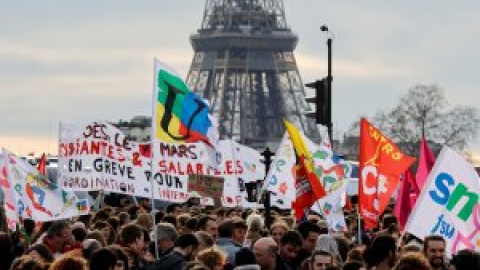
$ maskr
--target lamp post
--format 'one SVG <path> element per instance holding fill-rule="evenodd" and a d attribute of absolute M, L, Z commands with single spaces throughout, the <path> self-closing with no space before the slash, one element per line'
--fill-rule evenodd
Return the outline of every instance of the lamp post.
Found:
<path fill-rule="evenodd" d="M 265 191 L 264 205 L 265 209 L 265 222 L 266 228 L 270 229 L 270 224 L 271 226 L 272 221 L 270 217 L 271 209 L 271 200 L 270 202 L 271 196 L 270 191 Z M 266 177 L 268 173 L 272 162 L 272 157 L 276 154 L 272 152 L 271 152 L 268 146 L 261 154 L 264 158 L 263 162 L 265 165 L 265 181 L 267 181 Z"/>
<path fill-rule="evenodd" d="M 328 135 L 333 149 L 333 125 L 331 117 L 332 115 L 332 105 L 331 107 L 332 101 L 332 83 L 333 79 L 331 70 L 332 54 L 332 43 L 334 36 L 332 32 L 330 31 L 326 25 L 322 25 L 319 29 L 323 32 L 326 32 L 328 36 L 327 40 L 328 58 L 328 64 L 327 85 L 327 95 L 325 95 L 327 99 L 327 100 L 323 101 L 329 104 L 327 111 L 326 112 L 327 116 L 324 118 L 328 119 L 327 123 L 326 124 L 328 132 Z"/>

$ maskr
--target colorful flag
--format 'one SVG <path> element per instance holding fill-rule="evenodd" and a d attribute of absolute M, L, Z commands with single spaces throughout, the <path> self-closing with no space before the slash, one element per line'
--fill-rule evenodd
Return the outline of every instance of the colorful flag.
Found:
<path fill-rule="evenodd" d="M 335 181 L 335 185 L 331 187 L 330 192 L 323 198 L 319 200 L 313 205 L 312 210 L 322 215 L 326 219 L 329 229 L 334 232 L 343 231 L 347 230 L 345 218 L 343 212 L 342 206 L 342 202 L 345 198 L 344 195 L 346 191 L 348 183 L 348 180 L 344 179 L 344 180 Z"/>
<path fill-rule="evenodd" d="M 432 168 L 435 162 L 435 159 L 433 154 L 429 148 L 425 136 L 422 136 L 421 147 L 420 145 L 419 163 L 416 174 L 416 179 L 415 177 L 416 183 L 415 190 L 417 191 L 416 195 L 418 196 L 423 187 Z"/>
<path fill-rule="evenodd" d="M 287 121 L 285 119 L 285 125 L 290 137 L 293 144 L 298 161 L 296 162 L 301 166 L 301 170 L 305 175 L 305 177 L 308 181 L 315 196 L 317 200 L 318 200 L 325 196 L 326 192 L 322 184 L 316 174 L 313 165 L 313 161 L 311 153 L 309 151 L 301 133 L 299 132 L 297 128 Z"/>
<path fill-rule="evenodd" d="M 414 207 L 404 230 L 422 239 L 426 236 L 434 234 L 442 235 L 446 241 L 446 249 L 447 255 L 456 254 L 459 250 L 466 249 L 480 251 L 480 205 L 479 201 L 480 191 L 480 178 L 472 165 L 454 151 L 446 146 L 444 146 L 438 157 L 436 162 L 429 175 L 418 200 Z"/>
<path fill-rule="evenodd" d="M 412 201 L 411 199 L 412 187 L 411 183 L 414 182 L 413 174 L 409 168 L 404 174 L 400 187 L 399 194 L 398 194 L 394 210 L 394 212 L 398 220 L 401 229 L 402 231 L 407 221 L 413 207 Z"/>
<path fill-rule="evenodd" d="M 275 155 L 275 158 L 271 165 L 270 169 L 266 178 L 263 189 L 271 192 L 270 195 L 270 201 L 271 205 L 284 209 L 292 209 L 292 203 L 295 198 L 295 177 L 296 173 L 295 171 L 296 161 L 295 154 L 292 143 L 286 131 Z"/>
<path fill-rule="evenodd" d="M 209 107 L 206 102 L 191 91 L 183 80 L 169 67 L 159 61 L 155 61 L 155 81 L 153 107 L 154 107 L 153 124 L 155 138 L 161 141 L 171 143 L 180 143 L 203 142 L 213 147 L 217 145 L 219 137 L 217 127 L 215 122 L 209 113 Z"/>
<path fill-rule="evenodd" d="M 42 154 L 41 158 L 38 164 L 37 165 L 37 169 L 41 174 L 46 175 L 46 158 L 45 154 L 46 153 Z"/>
<path fill-rule="evenodd" d="M 415 158 L 404 155 L 392 141 L 384 136 L 378 129 L 373 126 L 366 120 L 362 118 L 361 123 L 360 146 L 360 153 L 359 168 L 360 172 L 359 183 L 359 207 L 360 213 L 365 221 L 365 228 L 369 229 L 377 226 L 379 216 L 385 209 L 392 194 L 396 188 L 399 182 L 399 176 L 414 162 Z"/>
<path fill-rule="evenodd" d="M 294 148 L 296 157 L 296 180 L 295 184 L 296 192 L 296 198 L 293 207 L 297 220 L 300 220 L 305 217 L 305 212 L 310 209 L 314 202 L 322 198 L 326 195 L 326 192 L 314 170 L 312 157 L 303 138 L 304 137 L 292 124 L 285 120 L 284 122 Z"/>
<path fill-rule="evenodd" d="M 4 195 L 3 200 L 7 225 L 10 230 L 15 231 L 17 226 L 15 225 L 19 224 L 19 218 L 12 186 L 8 178 L 6 159 L 4 157 L 0 152 L 0 190 Z"/>
<path fill-rule="evenodd" d="M 333 186 L 337 185 L 337 182 L 345 179 L 351 174 L 352 168 L 352 164 L 340 157 L 335 153 L 333 152 L 330 141 L 328 136 L 326 127 L 318 124 L 321 135 L 322 141 L 320 145 L 316 145 L 307 139 L 306 141 L 308 149 L 311 153 L 313 160 L 313 164 L 315 172 L 327 194 L 331 192 Z"/>
<path fill-rule="evenodd" d="M 3 148 L 3 154 L 4 160 L 7 166 L 7 176 L 10 186 L 13 187 L 13 191 L 19 216 L 41 222 L 68 218 L 89 213 L 89 208 L 84 201 L 80 200 L 72 193 L 67 192 L 61 189 L 58 185 L 47 179 L 45 175 L 40 174 L 35 167 L 17 157 L 12 153 Z"/>

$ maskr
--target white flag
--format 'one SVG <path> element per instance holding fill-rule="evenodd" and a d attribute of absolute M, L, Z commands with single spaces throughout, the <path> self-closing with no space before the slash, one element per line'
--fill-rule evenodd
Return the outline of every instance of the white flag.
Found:
<path fill-rule="evenodd" d="M 14 197 L 17 203 L 18 212 L 21 217 L 27 218 L 41 222 L 68 218 L 89 213 L 89 208 L 88 201 L 84 200 L 80 200 L 72 193 L 64 191 L 57 185 L 38 172 L 37 169 L 25 161 L 20 159 L 12 153 L 3 148 L 3 156 L 7 166 L 7 174 L 10 185 L 14 191 Z"/>
<path fill-rule="evenodd" d="M 480 182 L 479 177 L 472 165 L 454 151 L 446 146 L 444 146 L 425 184 L 405 227 L 405 230 L 422 239 L 427 236 L 433 234 L 442 235 L 446 240 L 448 254 L 455 254 L 460 250 L 467 248 L 473 250 L 480 251 L 480 205 L 479 201 L 480 191 Z"/>

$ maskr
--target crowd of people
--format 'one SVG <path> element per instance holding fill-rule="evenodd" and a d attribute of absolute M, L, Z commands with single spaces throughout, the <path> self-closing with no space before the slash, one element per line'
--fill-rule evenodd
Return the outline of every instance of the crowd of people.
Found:
<path fill-rule="evenodd" d="M 348 228 L 342 232 L 332 232 L 319 214 L 311 213 L 302 221 L 295 221 L 290 212 L 274 208 L 270 213 L 271 225 L 266 228 L 264 211 L 247 209 L 202 207 L 197 205 L 170 204 L 163 210 L 156 210 L 152 212 L 148 200 L 141 200 L 135 204 L 125 205 L 105 205 L 98 211 L 72 219 L 40 223 L 24 218 L 15 231 L 0 232 L 0 270 L 71 270 L 135 270 L 139 269 L 152 270 L 323 270 L 327 269 L 360 270 L 374 269 L 379 270 L 393 269 L 398 270 L 471 270 L 480 269 L 480 253 L 464 249 L 454 254 L 447 254 L 445 239 L 437 234 L 421 239 L 400 232 L 396 219 L 389 207 L 383 214 L 376 230 L 364 230 L 354 211 L 345 211 Z"/>

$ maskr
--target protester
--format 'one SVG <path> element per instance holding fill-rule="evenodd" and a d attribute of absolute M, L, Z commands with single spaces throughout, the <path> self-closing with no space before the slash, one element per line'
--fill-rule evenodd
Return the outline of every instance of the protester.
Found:
<path fill-rule="evenodd" d="M 101 232 L 105 240 L 107 245 L 111 245 L 111 244 L 115 243 L 116 237 L 116 233 L 110 225 L 105 221 L 97 221 L 93 226 L 93 230 L 97 230 Z"/>
<path fill-rule="evenodd" d="M 94 230 L 95 231 L 90 231 L 86 236 L 86 240 L 93 239 L 97 241 L 101 244 L 102 247 L 106 247 L 108 243 L 107 242 L 104 235 L 100 231 Z"/>
<path fill-rule="evenodd" d="M 480 269 L 480 253 L 465 249 L 461 250 L 455 254 L 450 262 L 450 266 L 449 270 L 475 269 Z"/>
<path fill-rule="evenodd" d="M 280 245 L 280 240 L 284 233 L 286 233 L 289 229 L 289 228 L 286 222 L 282 221 L 278 221 L 273 224 L 272 225 L 270 229 L 270 234 L 277 244 L 278 245 Z"/>
<path fill-rule="evenodd" d="M 332 254 L 334 260 L 333 264 L 334 266 L 343 264 L 342 258 L 339 251 L 337 242 L 333 236 L 325 234 L 321 234 L 318 238 L 316 246 L 316 249 L 326 251 Z"/>
<path fill-rule="evenodd" d="M 256 260 L 258 264 L 262 270 L 291 270 L 283 261 L 277 253 L 278 249 L 276 242 L 271 238 L 267 237 L 265 238 L 259 238 L 253 246 L 253 250 Z"/>
<path fill-rule="evenodd" d="M 138 215 L 136 222 L 137 224 L 147 230 L 151 230 L 153 226 L 153 221 L 151 215 L 146 213 L 142 213 Z"/>
<path fill-rule="evenodd" d="M 173 203 L 171 204 L 169 204 L 166 209 L 166 214 L 168 215 L 172 215 L 176 217 L 180 216 L 182 213 L 182 207 L 180 205 Z"/>
<path fill-rule="evenodd" d="M 128 257 L 129 262 L 128 263 L 129 269 L 139 269 L 145 267 L 145 263 L 142 257 L 144 250 L 144 236 L 142 227 L 135 224 L 130 224 L 123 227 L 120 232 L 120 239 L 124 250 Z"/>
<path fill-rule="evenodd" d="M 302 236 L 303 242 L 302 246 L 298 254 L 297 259 L 297 264 L 300 264 L 305 259 L 311 256 L 316 246 L 320 233 L 320 227 L 315 223 L 308 221 L 300 223 L 297 229 L 301 236 Z"/>
<path fill-rule="evenodd" d="M 124 270 L 125 266 L 123 265 L 123 261 L 117 258 L 116 254 L 112 251 L 106 248 L 101 248 L 93 253 L 90 258 L 89 263 L 89 270 Z"/>
<path fill-rule="evenodd" d="M 282 237 L 280 241 L 279 251 L 279 255 L 290 268 L 295 269 L 297 264 L 297 257 L 301 248 L 303 244 L 303 240 L 301 236 L 297 231 L 292 230 L 286 232 Z"/>
<path fill-rule="evenodd" d="M 116 266 L 119 268 L 118 266 L 121 264 L 123 265 L 123 269 L 116 269 L 117 270 L 128 270 L 128 257 L 127 255 L 121 247 L 117 245 L 110 245 L 112 246 L 108 246 L 107 249 L 114 253 L 116 257 L 117 262 Z"/>
<path fill-rule="evenodd" d="M 59 220 L 54 222 L 53 222 L 46 233 L 45 237 L 43 237 L 43 242 L 50 250 L 54 256 L 54 258 L 58 258 L 66 252 L 77 248 L 81 248 L 81 243 L 75 242 L 70 226 L 68 222 L 64 220 Z"/>
<path fill-rule="evenodd" d="M 194 235 L 196 236 L 198 241 L 199 241 L 199 251 L 203 250 L 204 249 L 212 247 L 214 245 L 214 241 L 212 237 L 210 235 L 203 231 L 196 231 Z"/>
<path fill-rule="evenodd" d="M 9 269 L 12 263 L 15 258 L 13 251 L 14 247 L 13 247 L 11 239 L 8 234 L 1 232 L 0 233 L 0 269 Z"/>
<path fill-rule="evenodd" d="M 234 231 L 233 234 L 233 239 L 237 244 L 242 246 L 244 244 L 248 227 L 245 221 L 240 217 L 231 214 L 230 216 L 233 216 L 232 220 L 233 224 Z M 236 213 L 235 211 L 231 213 Z"/>
<path fill-rule="evenodd" d="M 376 270 L 388 270 L 392 268 L 395 264 L 396 260 L 396 244 L 395 239 L 391 236 L 387 234 L 380 234 L 374 238 L 372 244 L 368 246 L 364 252 L 363 256 L 366 263 L 369 269 L 375 267 Z"/>
<path fill-rule="evenodd" d="M 88 270 L 88 265 L 86 260 L 82 258 L 73 257 L 67 256 L 61 256 L 60 258 L 56 259 L 52 265 L 47 269 L 50 270 L 73 270 L 71 269 L 80 270 Z"/>
<path fill-rule="evenodd" d="M 252 252 L 250 248 L 241 248 L 235 255 L 235 266 L 234 270 L 260 270 L 260 267 L 257 263 L 255 258 L 255 254 Z"/>
<path fill-rule="evenodd" d="M 153 270 L 182 270 L 185 265 L 195 257 L 198 251 L 199 242 L 196 237 L 192 234 L 183 234 L 176 239 L 174 247 L 171 253 L 163 257 L 154 264 L 151 268 Z"/>
<path fill-rule="evenodd" d="M 325 270 L 329 267 L 334 266 L 334 257 L 330 252 L 323 250 L 315 250 L 311 256 L 309 260 L 310 266 L 309 270 Z"/>
<path fill-rule="evenodd" d="M 212 248 L 205 249 L 198 253 L 196 257 L 196 260 L 200 262 L 204 265 L 210 270 L 222 270 L 227 262 L 227 254 L 218 248 L 216 247 L 210 247 Z"/>
<path fill-rule="evenodd" d="M 170 253 L 173 249 L 176 241 L 178 237 L 178 233 L 175 227 L 170 223 L 158 223 L 156 226 L 157 241 L 158 251 L 158 257 L 159 259 L 165 256 Z M 155 244 L 154 241 L 150 246 L 151 254 L 155 254 L 154 250 L 155 248 Z"/>
<path fill-rule="evenodd" d="M 421 253 L 415 252 L 410 252 L 412 253 L 407 253 L 402 256 L 398 261 L 393 268 L 393 270 L 432 270 L 432 269 L 428 261 Z M 473 268 L 461 268 L 464 269 L 475 269 Z"/>
<path fill-rule="evenodd" d="M 6 268 L 4 269 L 17 270 L 47 270 L 51 269 L 49 265 L 45 265 L 38 261 L 34 258 L 28 255 L 23 255 L 23 256 L 16 258 L 13 262 L 10 268 Z"/>
<path fill-rule="evenodd" d="M 215 240 L 216 240 L 218 233 L 218 225 L 216 219 L 212 217 L 207 215 L 200 218 L 197 224 L 197 230 L 199 231 L 203 231 L 207 233 Z"/>
<path fill-rule="evenodd" d="M 255 242 L 262 237 L 263 225 L 264 227 L 262 216 L 255 213 L 251 213 L 247 218 L 246 222 L 249 229 L 248 234 L 247 232 L 246 238 L 250 246 L 254 245 Z"/>
<path fill-rule="evenodd" d="M 103 247 L 101 243 L 98 240 L 94 239 L 86 239 L 82 244 L 82 249 L 83 257 L 87 259 L 88 260 L 92 254 L 93 253 L 97 250 L 101 249 Z"/>
<path fill-rule="evenodd" d="M 442 236 L 436 235 L 430 235 L 424 238 L 424 244 L 423 248 L 424 254 L 428 260 L 433 270 L 446 270 L 445 260 L 445 256 L 446 244 L 445 240 Z"/>
<path fill-rule="evenodd" d="M 234 223 L 228 219 L 221 222 L 218 227 L 218 235 L 219 237 L 216 242 L 216 246 L 220 249 L 227 255 L 228 263 L 233 266 L 235 261 L 235 254 L 240 250 L 241 246 L 233 240 L 234 232 Z"/>
<path fill-rule="evenodd" d="M 51 251 L 46 245 L 42 244 L 36 244 L 32 246 L 25 252 L 26 255 L 30 255 L 31 257 L 45 265 L 48 265 L 54 262 L 54 257 Z M 1 269 L 9 269 L 7 268 L 0 268 Z M 1 253 L 3 257 L 3 253 Z"/>

